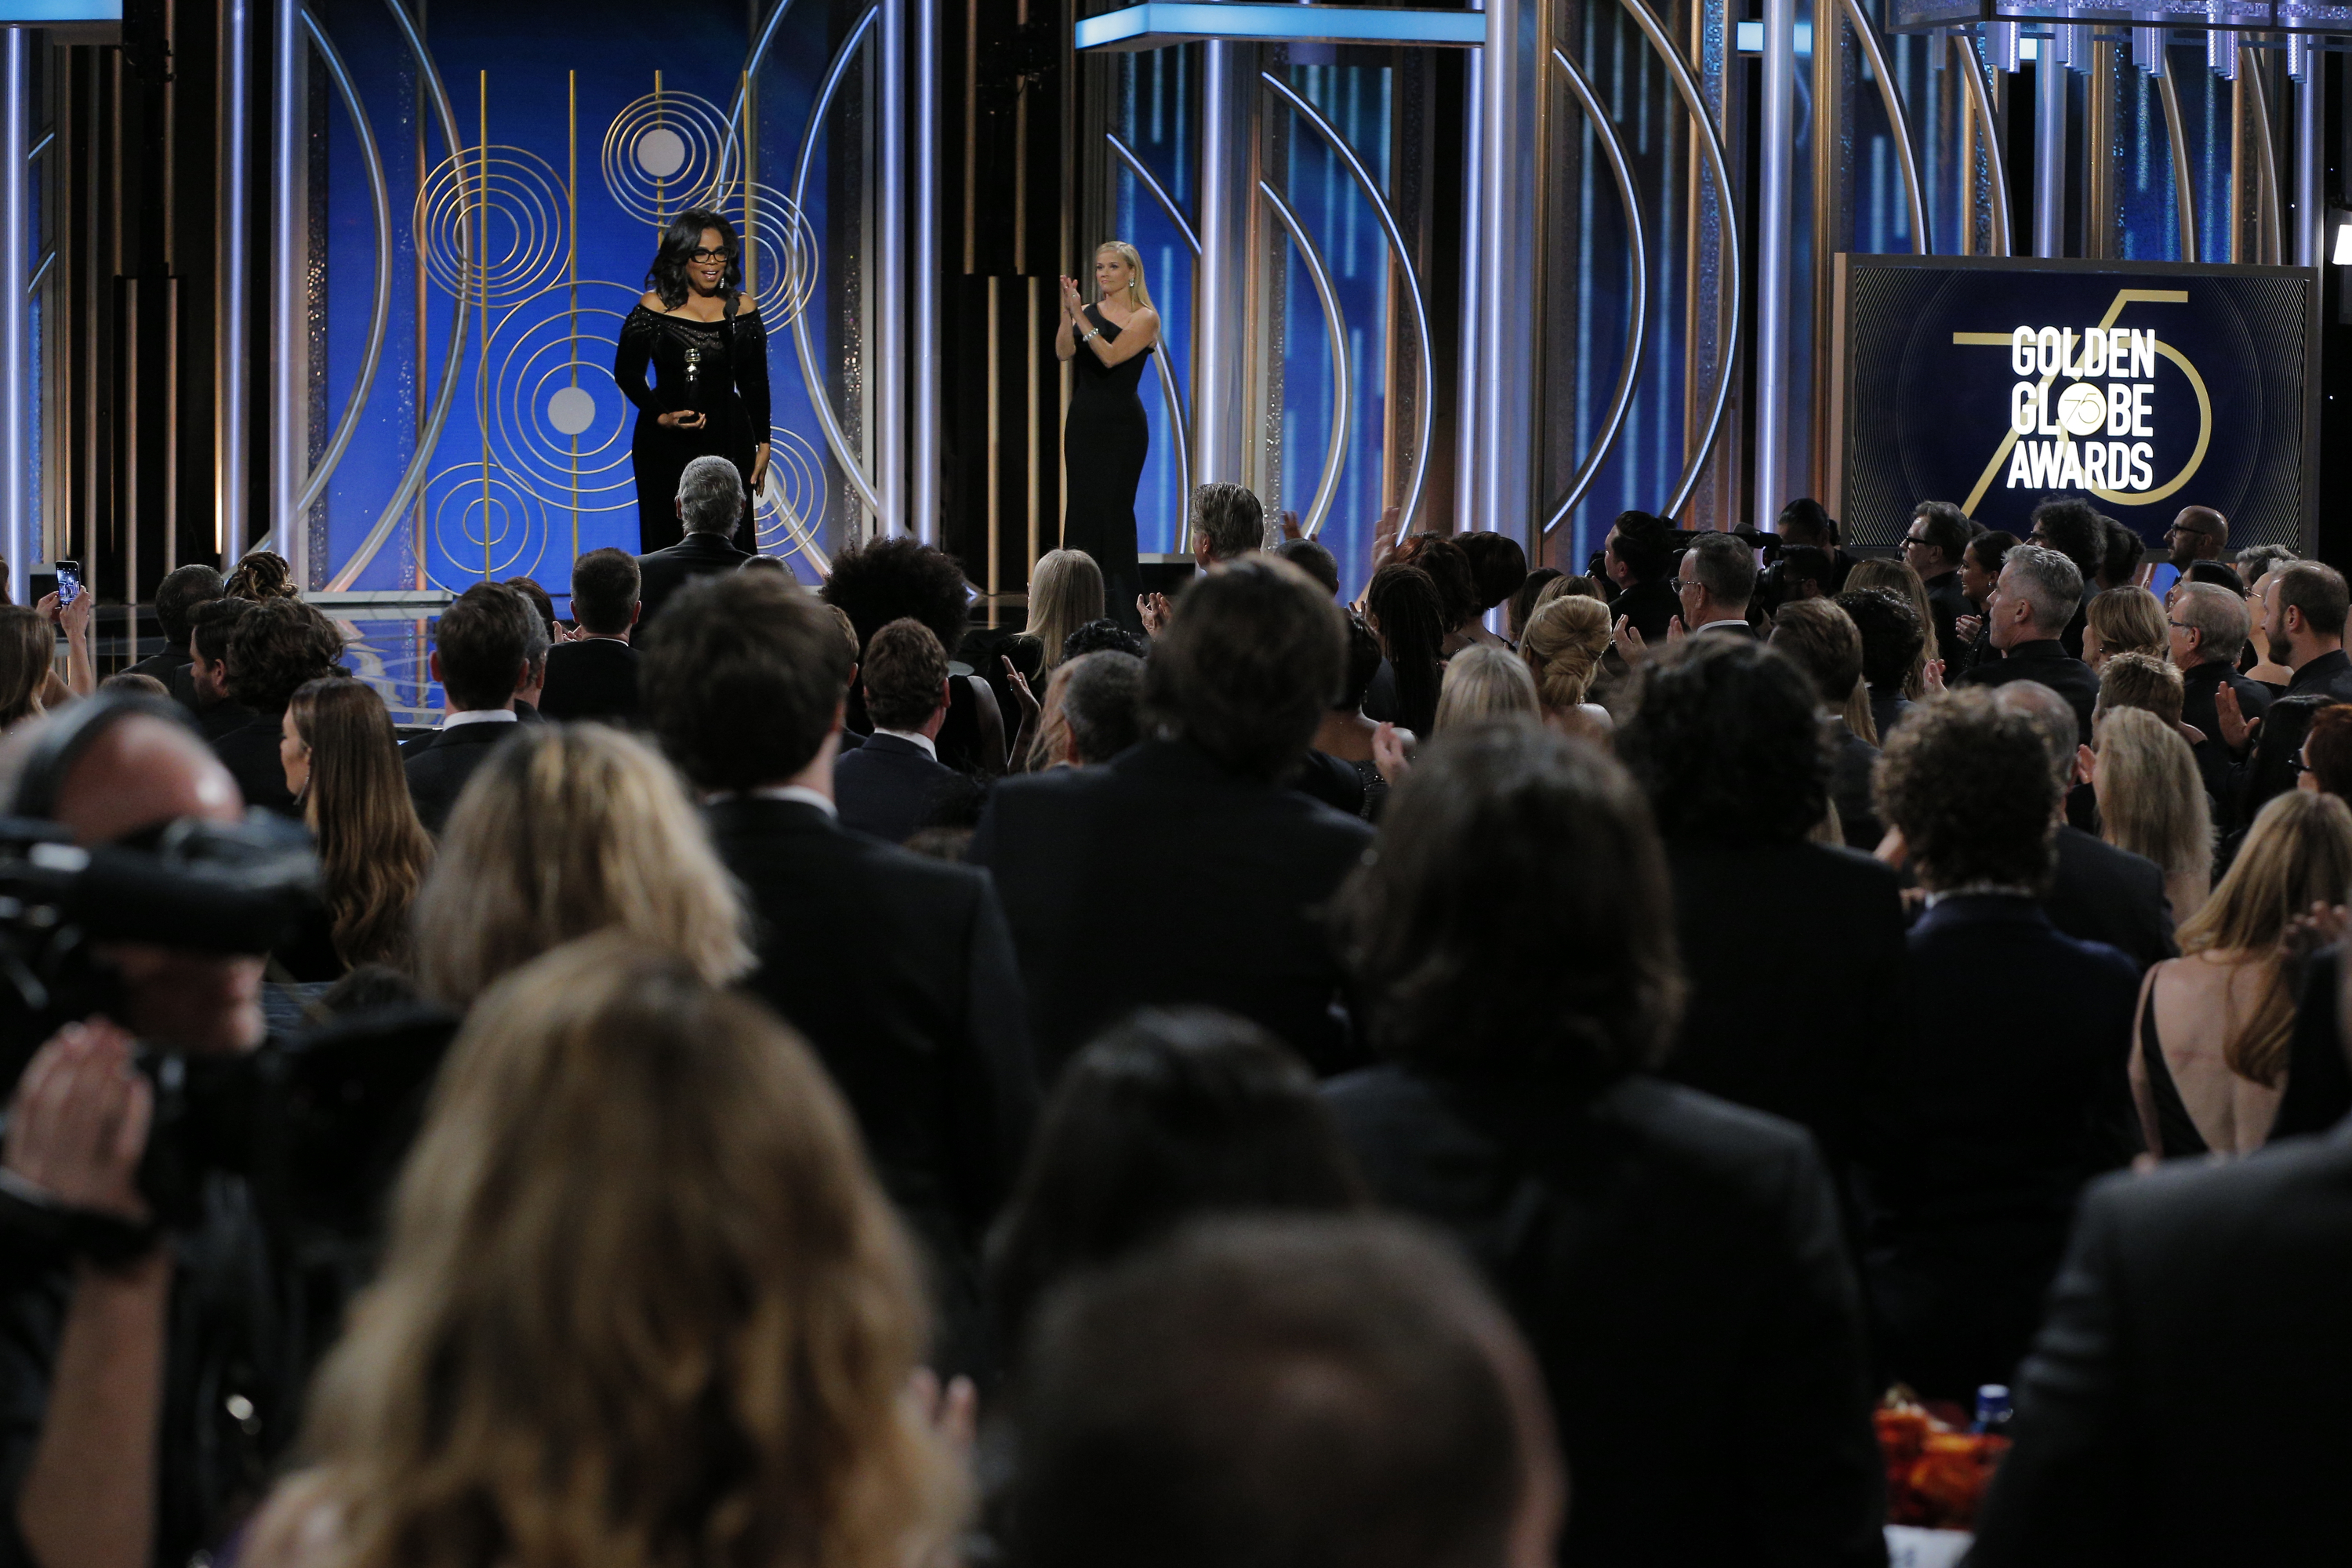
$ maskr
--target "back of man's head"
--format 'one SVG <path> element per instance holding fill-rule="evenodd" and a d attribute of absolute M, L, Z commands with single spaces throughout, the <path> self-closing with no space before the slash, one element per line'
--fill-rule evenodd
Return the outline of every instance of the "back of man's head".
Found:
<path fill-rule="evenodd" d="M 949 670 L 949 658 L 936 636 L 916 619 L 903 618 L 884 625 L 866 643 L 860 669 L 868 715 L 878 729 L 919 731 L 942 704 Z"/>
<path fill-rule="evenodd" d="M 1368 1217 L 1213 1221 L 1051 1299 L 1030 1338 L 1019 1415 L 1019 1555 L 1034 1568 L 1492 1568 L 1549 1557 L 1559 1502 L 1559 1471 L 1530 1361 L 1514 1331 L 1453 1249 L 1397 1220 Z"/>
<path fill-rule="evenodd" d="M 2191 563 L 2185 575 L 2188 582 L 2219 587 L 2242 597 L 2247 591 L 2245 580 L 2234 567 L 2216 560 L 2200 560 Z"/>
<path fill-rule="evenodd" d="M 2170 618 L 2200 633 L 2197 662 L 2234 666 L 2251 632 L 2250 612 L 2243 596 L 2215 585 L 2192 582 L 2182 585 L 2172 604 Z"/>
<path fill-rule="evenodd" d="M 589 552 L 576 560 L 572 575 L 572 607 L 576 625 L 589 633 L 616 637 L 629 630 L 641 592 L 641 573 L 635 558 L 625 551 L 608 547 Z"/>
<path fill-rule="evenodd" d="M 2271 591 L 2271 602 L 2282 615 L 2286 608 L 2299 610 L 2310 633 L 2324 640 L 2342 638 L 2347 615 L 2347 594 L 2346 579 L 2336 568 L 2318 562 L 2299 561 L 2278 570 L 2278 580 Z"/>
<path fill-rule="evenodd" d="M 1845 610 L 1828 599 L 1812 599 L 1786 604 L 1776 616 L 1769 641 L 1772 647 L 1790 656 L 1809 674 L 1822 701 L 1833 713 L 1842 709 L 1864 674 L 1864 647 L 1858 629 Z"/>
<path fill-rule="evenodd" d="M 669 756 L 698 788 L 709 791 L 743 791 L 784 783 L 815 759 L 841 709 L 856 651 L 830 608 L 797 584 L 771 574 L 731 573 L 698 579 L 678 591 L 673 602 L 683 613 L 665 613 L 645 635 L 639 677 L 645 710 Z"/>
<path fill-rule="evenodd" d="M 2022 543 L 2007 552 L 2003 565 L 2003 592 L 2013 592 L 2032 607 L 2034 626 L 2045 640 L 2058 638 L 2080 605 L 2084 576 L 2071 558 L 2060 550 Z"/>
<path fill-rule="evenodd" d="M 1275 546 L 1273 552 L 1297 567 L 1336 596 L 1339 589 L 1339 574 L 1337 561 L 1328 549 L 1314 539 L 1285 539 Z"/>
<path fill-rule="evenodd" d="M 1318 584 L 1276 557 L 1255 555 L 1208 572 L 1181 595 L 1148 659 L 1145 695 L 1148 719 L 1173 730 L 1232 772 L 1271 782 L 1287 773 L 1302 756 L 1345 679 L 1345 617 Z"/>
<path fill-rule="evenodd" d="M 2103 519 L 2105 545 L 2099 574 L 2109 586 L 2123 586 L 2132 581 L 2146 552 L 2146 543 L 2134 530 L 2115 519 Z"/>
<path fill-rule="evenodd" d="M 2061 791 L 2038 724 L 1983 689 L 1962 689 L 1916 706 L 1889 739 L 1874 774 L 1874 794 L 1883 819 L 1902 833 L 1913 869 L 1930 892 L 1978 888 L 2040 893 L 2051 876 Z"/>
<path fill-rule="evenodd" d="M 1192 497 L 1192 530 L 1196 548 L 1213 563 L 1230 562 L 1264 547 L 1264 507 L 1255 494 L 1242 485 L 1213 481 L 1197 487 Z"/>
<path fill-rule="evenodd" d="M 1744 608 L 1754 593 L 1758 574 L 1753 549 L 1742 540 L 1727 532 L 1704 531 L 1695 540 L 1689 551 L 1695 561 L 1694 574 L 1715 605 L 1724 610 L 1735 612 Z"/>
<path fill-rule="evenodd" d="M 1671 843 L 1701 843 L 1739 847 L 1797 843 L 1825 818 L 1832 766 L 1818 689 L 1805 670 L 1783 651 L 1749 637 L 1691 637 L 1646 660 L 1638 676 L 1634 708 L 1617 733 L 1617 752 L 1650 799 L 1660 833 Z"/>
<path fill-rule="evenodd" d="M 1517 542 L 1500 532 L 1475 531 L 1455 535 L 1455 542 L 1469 559 L 1481 612 L 1493 609 L 1511 597 L 1529 575 L 1525 550 Z"/>
<path fill-rule="evenodd" d="M 2064 555 L 2074 563 L 2084 581 L 2095 574 L 2104 561 L 2107 546 L 2106 518 L 2082 498 L 2063 497 L 2042 501 L 2031 512 L 2032 526 L 2042 533 L 2049 548 Z"/>
<path fill-rule="evenodd" d="M 2098 715 L 2123 708 L 2142 709 L 2155 715 L 2169 728 L 2180 724 L 2185 692 L 2181 673 L 2166 660 L 2145 654 L 2126 652 L 2110 656 L 2102 665 L 2096 706 Z"/>
<path fill-rule="evenodd" d="M 1836 547 L 1836 526 L 1821 503 L 1811 498 L 1799 498 L 1787 503 L 1776 520 L 1775 531 L 1789 544 L 1806 544 L 1828 550 Z"/>
<path fill-rule="evenodd" d="M 435 647 L 450 712 L 501 710 L 510 704 L 530 653 L 530 623 L 536 621 L 536 613 L 520 595 L 502 584 L 482 583 L 468 588 L 442 611 L 435 627 Z"/>
<path fill-rule="evenodd" d="M 1090 765 L 1107 762 L 1141 740 L 1141 710 L 1145 661 L 1123 651 L 1103 649 L 1067 662 L 1060 709 L 1079 763 Z"/>
<path fill-rule="evenodd" d="M 196 658 L 209 665 L 226 660 L 232 634 L 239 621 L 252 609 L 255 602 L 237 598 L 218 597 L 195 605 L 190 612 L 189 650 Z"/>
<path fill-rule="evenodd" d="M 177 568 L 165 576 L 156 589 L 154 605 L 163 639 L 170 648 L 187 648 L 189 642 L 192 612 L 200 605 L 222 597 L 224 578 L 217 569 L 208 564 L 194 563 Z"/>
<path fill-rule="evenodd" d="M 262 600 L 236 621 L 229 644 L 229 678 L 232 695 L 263 714 L 282 714 L 297 689 L 312 679 L 339 673 L 346 643 L 337 626 L 314 606 L 291 597 Z"/>
<path fill-rule="evenodd" d="M 1924 525 L 1920 531 L 1926 543 L 1940 552 L 1948 566 L 1957 568 L 1975 531 L 1970 519 L 1958 505 L 1944 501 L 1923 500 L 1915 505 L 1913 517 Z"/>
<path fill-rule="evenodd" d="M 1081 626 L 1070 632 L 1065 639 L 1061 657 L 1066 662 L 1093 652 L 1108 650 L 1129 653 L 1139 659 L 1149 657 L 1150 640 L 1108 617 L 1102 617 Z"/>
<path fill-rule="evenodd" d="M 2080 720 L 2071 701 L 2053 689 L 2037 681 L 2021 680 L 2007 683 L 1997 689 L 1996 700 L 2000 708 L 2029 721 L 2042 742 L 2046 761 L 2062 794 L 2072 785 L 2080 742 Z"/>
<path fill-rule="evenodd" d="M 1612 524 L 1612 550 L 1635 583 L 1646 583 L 1663 578 L 1675 569 L 1674 531 L 1669 524 L 1651 514 L 1636 511 L 1621 512 Z"/>
<path fill-rule="evenodd" d="M 733 534 L 740 522 L 746 497 L 741 475 L 728 458 L 705 455 L 690 460 L 681 473 L 677 497 L 680 504 L 682 527 L 688 533 Z"/>

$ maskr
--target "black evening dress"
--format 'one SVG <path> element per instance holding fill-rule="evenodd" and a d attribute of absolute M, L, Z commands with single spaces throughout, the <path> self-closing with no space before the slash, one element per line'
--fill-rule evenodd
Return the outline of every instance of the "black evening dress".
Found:
<path fill-rule="evenodd" d="M 1066 489 L 1063 545 L 1092 555 L 1102 572 L 1108 613 L 1128 626 L 1138 625 L 1134 603 L 1139 589 L 1135 497 L 1148 451 L 1149 427 L 1138 389 L 1150 348 L 1114 366 L 1105 366 L 1090 344 L 1081 344 L 1075 357 L 1075 385 L 1066 421 L 1065 442 Z M 1108 341 L 1116 342 L 1121 330 L 1095 306 L 1087 306 L 1084 316 Z"/>
<path fill-rule="evenodd" d="M 711 323 L 652 310 L 640 304 L 622 322 L 613 375 L 620 389 L 638 409 L 631 449 L 639 503 L 640 552 L 651 552 L 679 542 L 683 531 L 675 508 L 678 481 L 686 466 L 697 457 L 723 456 L 736 466 L 744 481 L 748 502 L 734 542 L 740 549 L 754 551 L 750 484 L 755 447 L 770 431 L 770 397 L 764 327 L 756 306 Z M 706 423 L 698 430 L 663 426 L 656 421 L 662 413 L 689 409 L 705 414 Z"/>

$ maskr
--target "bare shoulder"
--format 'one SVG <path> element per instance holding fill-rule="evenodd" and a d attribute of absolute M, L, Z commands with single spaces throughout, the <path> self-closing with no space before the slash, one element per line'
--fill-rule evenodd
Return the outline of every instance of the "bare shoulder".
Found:
<path fill-rule="evenodd" d="M 657 293 L 648 291 L 642 295 L 639 303 L 644 309 L 657 313 L 665 313 L 667 308 Z"/>
<path fill-rule="evenodd" d="M 737 295 L 736 309 L 739 313 L 757 314 L 760 303 L 754 295 L 747 291 Z"/>

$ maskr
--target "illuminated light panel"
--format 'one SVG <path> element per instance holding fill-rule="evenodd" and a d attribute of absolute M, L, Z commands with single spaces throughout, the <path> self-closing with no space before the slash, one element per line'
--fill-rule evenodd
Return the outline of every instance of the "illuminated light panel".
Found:
<path fill-rule="evenodd" d="M 1486 17 L 1480 12 L 1284 4 L 1201 3 L 1197 0 L 1155 0 L 1078 21 L 1074 39 L 1077 50 L 1140 51 L 1203 39 L 1454 47 L 1478 47 L 1485 42 Z"/>
<path fill-rule="evenodd" d="M 35 25 L 83 22 L 121 22 L 123 13 L 122 0 L 0 0 L 0 26 Z"/>

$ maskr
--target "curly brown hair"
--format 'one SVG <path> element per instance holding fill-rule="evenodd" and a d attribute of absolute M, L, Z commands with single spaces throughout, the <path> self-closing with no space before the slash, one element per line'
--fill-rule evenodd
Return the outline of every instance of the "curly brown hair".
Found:
<path fill-rule="evenodd" d="M 293 597 L 262 599 L 238 619 L 230 637 L 227 654 L 230 695 L 262 714 L 283 714 L 294 692 L 310 680 L 341 673 L 345 644 L 340 628 L 317 609 Z"/>
<path fill-rule="evenodd" d="M 1914 707 L 1892 736 L 1875 768 L 1874 793 L 1882 818 L 1903 834 L 1917 880 L 1933 892 L 1983 886 L 2041 889 L 2053 872 L 2059 785 L 2039 731 L 2024 714 L 1999 707 L 1994 692 L 1976 689 L 1953 691 Z"/>
<path fill-rule="evenodd" d="M 299 598 L 299 591 L 295 583 L 290 564 L 286 558 L 269 550 L 258 549 L 247 552 L 226 581 L 223 596 L 257 601 Z"/>

